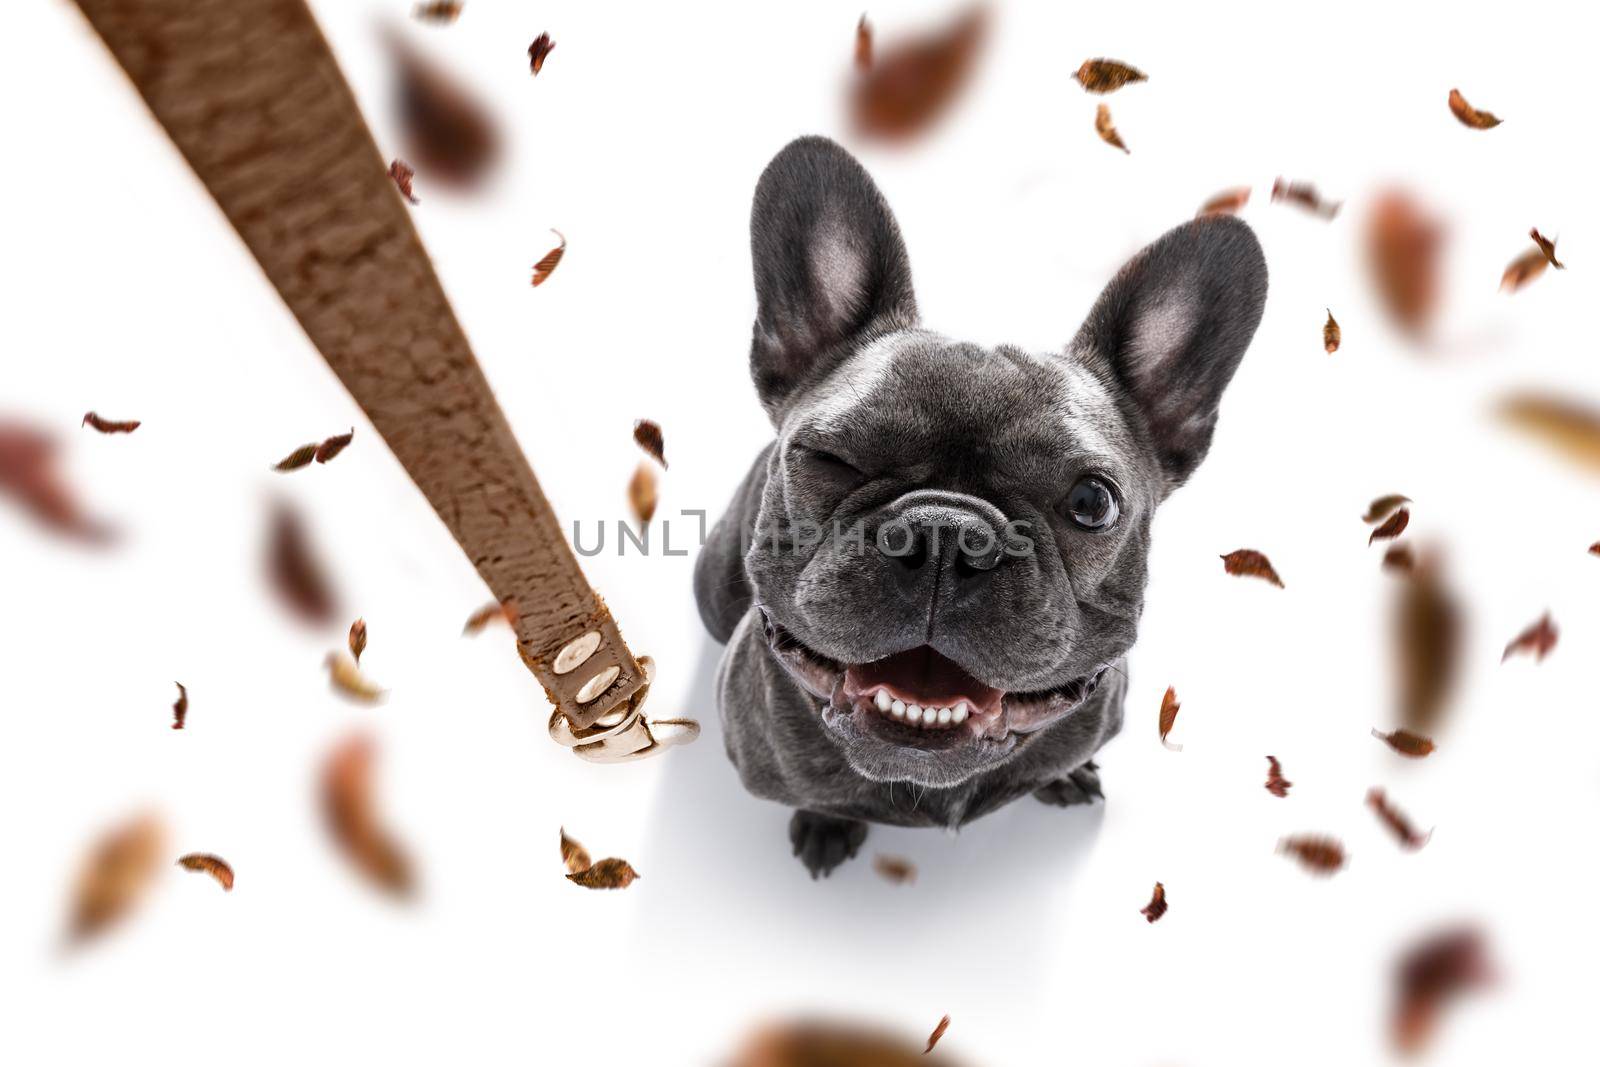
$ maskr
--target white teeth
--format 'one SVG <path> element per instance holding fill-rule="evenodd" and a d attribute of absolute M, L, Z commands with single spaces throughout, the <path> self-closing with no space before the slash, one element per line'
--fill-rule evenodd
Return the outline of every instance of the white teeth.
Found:
<path fill-rule="evenodd" d="M 907 710 L 906 705 L 901 701 L 897 699 L 892 700 L 890 709 L 892 715 L 898 718 L 904 718 Z"/>
<path fill-rule="evenodd" d="M 916 704 L 911 704 L 907 706 L 907 718 L 911 723 L 918 723 L 921 719 L 923 714 L 923 710 L 921 706 Z"/>
<path fill-rule="evenodd" d="M 958 724 L 964 722 L 968 715 L 968 710 L 966 702 L 959 702 L 952 708 L 952 721 Z"/>
<path fill-rule="evenodd" d="M 889 711 L 892 703 L 892 699 L 886 690 L 881 689 L 877 691 L 874 699 L 877 708 L 881 711 Z"/>
<path fill-rule="evenodd" d="M 947 707 L 938 708 L 938 721 L 939 725 L 947 725 L 952 722 L 953 714 L 951 708 Z"/>

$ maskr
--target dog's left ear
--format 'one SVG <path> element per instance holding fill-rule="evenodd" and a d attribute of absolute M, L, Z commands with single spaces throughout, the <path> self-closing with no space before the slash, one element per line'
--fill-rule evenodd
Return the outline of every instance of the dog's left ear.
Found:
<path fill-rule="evenodd" d="M 1201 218 L 1173 229 L 1131 259 L 1104 290 L 1071 346 L 1074 355 L 1107 370 L 1132 400 L 1153 442 L 1169 491 L 1184 482 L 1203 459 L 1212 438 L 1220 399 L 1261 320 L 1267 289 L 1267 271 L 1260 245 L 1248 226 L 1234 217 Z"/>

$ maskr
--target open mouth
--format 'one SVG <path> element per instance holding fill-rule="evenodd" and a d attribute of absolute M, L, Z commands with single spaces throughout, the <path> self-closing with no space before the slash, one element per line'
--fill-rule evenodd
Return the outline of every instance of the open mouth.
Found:
<path fill-rule="evenodd" d="M 762 612 L 768 643 L 781 663 L 811 694 L 829 702 L 823 711 L 824 721 L 846 715 L 856 728 L 885 742 L 918 749 L 943 749 L 980 741 L 1002 742 L 1012 735 L 1036 732 L 1077 707 L 1094 691 L 1106 667 L 1047 690 L 1014 693 L 987 684 L 929 645 L 920 645 L 867 663 L 843 665 L 808 648 Z"/>

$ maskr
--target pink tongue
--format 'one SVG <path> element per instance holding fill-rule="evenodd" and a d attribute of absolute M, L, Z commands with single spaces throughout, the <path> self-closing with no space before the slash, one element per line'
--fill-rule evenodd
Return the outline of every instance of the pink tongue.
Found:
<path fill-rule="evenodd" d="M 844 687 L 848 694 L 855 695 L 877 686 L 886 686 L 895 696 L 908 701 L 914 700 L 927 706 L 942 707 L 964 700 L 974 707 L 987 712 L 998 711 L 1004 691 L 983 684 L 954 662 L 926 644 L 873 662 L 849 667 L 846 672 Z"/>

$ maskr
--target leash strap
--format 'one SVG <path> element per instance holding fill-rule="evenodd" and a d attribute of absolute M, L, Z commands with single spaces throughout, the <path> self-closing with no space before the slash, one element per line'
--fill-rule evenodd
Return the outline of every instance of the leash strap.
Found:
<path fill-rule="evenodd" d="M 226 216 L 303 328 L 427 498 L 497 598 L 514 606 L 519 652 L 555 707 L 550 723 L 551 737 L 592 762 L 633 761 L 695 738 L 699 726 L 689 719 L 646 720 L 641 709 L 654 670 L 647 657 L 634 658 L 605 604 L 587 582 L 484 377 L 331 51 L 303 0 L 76 0 L 85 15 Z"/>

